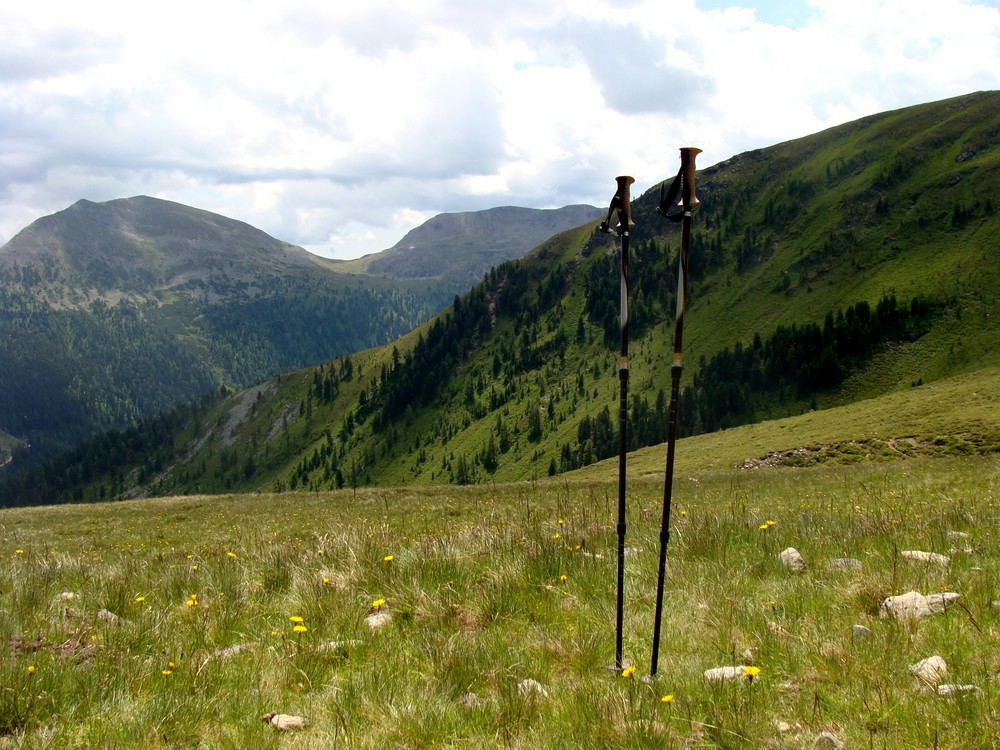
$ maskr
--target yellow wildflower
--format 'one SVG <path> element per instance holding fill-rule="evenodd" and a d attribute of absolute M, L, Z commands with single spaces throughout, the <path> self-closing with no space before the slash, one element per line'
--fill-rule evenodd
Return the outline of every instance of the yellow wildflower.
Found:
<path fill-rule="evenodd" d="M 661 702 L 667 704 L 671 704 L 674 700 L 674 694 L 668 694 L 661 697 Z"/>
<path fill-rule="evenodd" d="M 172 670 L 170 669 L 164 669 L 160 671 L 163 676 L 168 676 L 172 674 Z"/>
<path fill-rule="evenodd" d="M 15 554 L 19 555 L 23 555 L 24 554 L 24 550 L 22 549 L 16 549 L 15 552 Z"/>
<path fill-rule="evenodd" d="M 378 611 L 386 602 L 385 598 L 380 598 L 372 601 L 372 607 Z"/>
<path fill-rule="evenodd" d="M 231 551 L 227 551 L 226 553 L 227 557 L 233 558 L 237 557 L 235 553 Z"/>
<path fill-rule="evenodd" d="M 745 666 L 743 669 L 744 675 L 750 680 L 752 680 L 759 675 L 760 671 L 760 667 L 750 666 Z"/>
<path fill-rule="evenodd" d="M 289 616 L 289 620 L 293 623 L 300 624 L 304 622 L 304 618 L 300 616 Z"/>
<path fill-rule="evenodd" d="M 383 558 L 384 563 L 385 562 L 392 562 L 394 559 L 394 555 L 391 554 L 387 555 Z"/>
<path fill-rule="evenodd" d="M 34 674 L 36 670 L 35 666 L 30 664 L 27 668 L 28 675 L 29 674 Z"/>
<path fill-rule="evenodd" d="M 134 603 L 141 603 L 145 601 L 145 597 L 140 595 L 135 597 L 134 601 L 136 602 Z"/>
<path fill-rule="evenodd" d="M 298 633 L 304 633 L 308 630 L 306 626 L 301 624 L 296 624 L 293 628 L 293 632 Z"/>
<path fill-rule="evenodd" d="M 636 671 L 636 667 L 631 666 L 623 669 L 621 675 L 624 678 L 630 678 L 634 675 Z"/>
<path fill-rule="evenodd" d="M 560 577 L 560 581 L 563 583 L 567 582 L 568 578 L 569 577 L 565 574 L 562 574 Z"/>

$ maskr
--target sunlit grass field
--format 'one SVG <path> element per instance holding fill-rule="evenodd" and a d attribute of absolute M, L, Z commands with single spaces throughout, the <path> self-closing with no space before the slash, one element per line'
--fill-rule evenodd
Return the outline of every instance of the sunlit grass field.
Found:
<path fill-rule="evenodd" d="M 613 461 L 570 478 L 506 485 L 182 498 L 0 511 L 0 747 L 463 748 L 810 747 L 824 731 L 850 748 L 1000 747 L 1000 461 L 996 453 L 963 456 L 960 442 L 929 456 L 917 451 L 866 457 L 844 448 L 827 460 L 796 467 L 733 468 L 743 458 L 823 441 L 822 430 L 806 417 L 680 443 L 678 452 L 659 674 L 649 680 L 662 488 L 662 447 L 632 456 L 626 562 L 625 658 L 635 671 L 614 670 L 617 472 Z M 879 607 L 887 597 L 908 592 L 961 594 L 944 612 L 924 619 L 882 619 Z M 929 685 L 909 668 L 934 654 L 943 658 L 949 672 Z M 261 719 L 273 713 L 305 717 L 305 727 L 282 731 Z M 710 683 L 703 672 L 721 666 L 750 667 L 728 683 Z M 777 559 L 788 546 L 800 551 L 808 567 L 796 573 Z M 904 549 L 949 556 L 948 565 L 906 559 Z M 998 422 L 994 406 L 980 411 L 979 433 L 988 433 Z M 938 695 L 936 682 L 974 687 L 952 696 Z M 837 557 L 860 560 L 861 570 L 831 565 Z M 365 619 L 376 611 L 392 619 L 375 629 Z M 890 417 L 875 417 L 892 434 L 902 437 Z M 843 421 L 862 426 L 861 411 Z"/>

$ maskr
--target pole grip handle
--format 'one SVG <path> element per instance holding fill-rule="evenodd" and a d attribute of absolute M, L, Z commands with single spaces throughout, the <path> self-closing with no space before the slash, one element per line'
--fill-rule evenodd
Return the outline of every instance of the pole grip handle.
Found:
<path fill-rule="evenodd" d="M 615 178 L 618 185 L 617 195 L 618 199 L 618 212 L 619 224 L 623 232 L 628 231 L 635 226 L 631 218 L 630 184 L 634 183 L 634 178 L 630 176 L 619 176 Z"/>
<path fill-rule="evenodd" d="M 681 163 L 682 185 L 682 206 L 684 211 L 689 211 L 699 204 L 700 202 L 695 193 L 696 168 L 695 163 L 696 157 L 702 150 L 696 147 L 684 147 L 680 148 Z"/>

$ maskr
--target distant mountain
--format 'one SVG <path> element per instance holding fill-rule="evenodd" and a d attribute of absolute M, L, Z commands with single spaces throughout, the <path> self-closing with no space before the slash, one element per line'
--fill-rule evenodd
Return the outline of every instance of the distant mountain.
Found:
<path fill-rule="evenodd" d="M 697 173 L 698 208 L 693 219 L 679 428 L 686 436 L 809 411 L 821 422 L 824 409 L 1000 365 L 1000 210 L 1000 92 L 986 92 L 879 114 L 805 137 L 738 155 Z M 280 375 L 248 390 L 210 399 L 125 432 L 107 433 L 7 490 L 10 501 L 28 502 L 167 494 L 325 489 L 344 485 L 514 481 L 570 470 L 617 452 L 619 264 L 621 241 L 585 225 L 548 239 L 521 259 L 500 264 L 438 316 L 390 344 Z M 658 185 L 633 200 L 631 244 L 629 448 L 663 441 L 670 380 L 679 227 L 656 214 Z M 859 435 L 887 445 L 885 457 L 950 441 L 971 453 L 1000 450 L 1000 436 L 973 422 L 960 438 L 937 435 L 931 418 L 900 434 Z"/>
<path fill-rule="evenodd" d="M 0 437 L 0 458 L 10 455 L 11 435 L 18 441 L 14 464 L 22 466 L 59 452 L 97 431 L 132 424 L 140 418 L 222 387 L 244 387 L 280 372 L 393 340 L 440 309 L 453 291 L 429 285 L 338 274 L 335 265 L 237 220 L 148 196 L 99 203 L 82 200 L 67 209 L 35 221 L 0 248 Z"/>
<path fill-rule="evenodd" d="M 553 235 L 601 218 L 603 211 L 593 206 L 573 205 L 557 209 L 537 209 L 513 207 L 501 207 L 478 211 L 440 214 L 409 232 L 393 247 L 363 259 L 360 265 L 368 274 L 395 279 L 438 279 L 459 284 L 464 290 L 480 280 L 489 269 L 506 261 L 518 258 Z"/>

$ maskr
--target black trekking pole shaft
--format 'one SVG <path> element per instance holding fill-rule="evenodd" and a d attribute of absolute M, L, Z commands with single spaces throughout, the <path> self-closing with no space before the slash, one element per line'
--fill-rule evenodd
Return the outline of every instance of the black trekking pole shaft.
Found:
<path fill-rule="evenodd" d="M 632 225 L 631 219 L 629 186 L 635 180 L 628 176 L 620 176 L 616 178 L 618 188 L 609 208 L 608 219 L 600 225 L 601 231 L 610 232 L 610 220 L 613 212 L 617 210 L 622 241 L 620 269 L 620 313 L 621 343 L 619 372 L 620 384 L 619 428 L 619 486 L 617 531 L 618 539 L 617 565 L 616 632 L 615 667 L 620 670 L 623 665 L 624 583 L 624 573 L 626 522 L 626 464 L 627 442 L 628 336 L 629 315 L 628 310 L 628 273 L 629 231 Z"/>
<path fill-rule="evenodd" d="M 666 464 L 661 525 L 654 626 L 650 675 L 655 676 L 657 672 L 662 619 L 662 610 L 672 493 L 680 380 L 683 366 L 682 353 L 682 343 L 688 272 L 688 252 L 690 244 L 690 226 L 692 210 L 698 202 L 695 192 L 695 157 L 701 150 L 694 148 L 681 148 L 681 169 L 678 175 L 682 197 L 682 234 L 679 258 L 679 266 L 673 361 L 671 371 L 671 394 L 669 412 Z M 670 207 L 661 204 L 659 209 L 665 216 Z M 672 186 L 671 195 L 677 189 Z"/>

